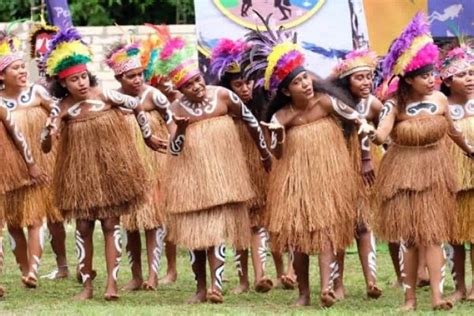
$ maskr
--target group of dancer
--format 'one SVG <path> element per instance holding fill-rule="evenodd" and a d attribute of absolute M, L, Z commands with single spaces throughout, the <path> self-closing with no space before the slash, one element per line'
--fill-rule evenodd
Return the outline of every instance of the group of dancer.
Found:
<path fill-rule="evenodd" d="M 165 242 L 170 265 L 168 281 L 176 279 L 176 245 L 189 250 L 197 285 L 189 303 L 223 303 L 223 276 L 226 245 L 234 248 L 240 283 L 233 292 L 238 294 L 249 290 L 248 257 L 251 249 L 255 291 L 264 293 L 276 286 L 264 271 L 269 241 L 279 281 L 287 288 L 299 287 L 298 306 L 310 305 L 309 255 L 319 255 L 320 305 L 328 308 L 346 296 L 343 281 L 345 249 L 356 239 L 368 297 L 376 299 L 383 294 L 376 281 L 376 237 L 390 243 L 400 283 L 406 295 L 402 310 L 415 310 L 418 271 L 427 268 L 433 309 L 451 309 L 455 300 L 474 299 L 474 291 L 468 295 L 464 279 L 465 244 L 474 241 L 473 147 L 474 135 L 474 56 L 472 47 L 461 40 L 440 50 L 433 42 L 425 16 L 419 12 L 391 46 L 382 61 L 385 82 L 379 89 L 379 98 L 374 95 L 374 73 L 379 57 L 368 49 L 353 50 L 340 61 L 329 78 L 323 80 L 305 67 L 305 57 L 292 32 L 272 29 L 269 19 L 261 17 L 265 30 L 249 31 L 242 40 L 221 39 L 211 53 L 210 71 L 218 81 L 216 85 L 207 84 L 195 58 L 196 49 L 184 39 L 172 36 L 166 26 L 152 26 L 154 33 L 143 39 L 129 39 L 110 46 L 105 62 L 110 67 L 121 87 L 116 90 L 102 88 L 87 66 L 93 54 L 76 29 L 58 29 L 42 23 L 32 31 L 32 56 L 36 59 L 41 80 L 30 86 L 19 40 L 11 34 L 0 32 L 0 118 L 0 148 L 2 155 L 0 178 L 2 217 L 11 236 L 12 248 L 26 287 L 36 288 L 42 249 L 43 222 L 47 220 L 58 267 L 53 277 L 67 277 L 64 222 L 74 219 L 78 278 L 84 288 L 75 298 L 81 300 L 93 298 L 93 233 L 96 219 L 100 221 L 104 235 L 107 276 L 105 300 L 118 300 L 117 278 L 122 253 L 121 226 L 127 231 L 127 250 L 133 276 L 125 290 L 155 290 Z M 444 245 L 452 244 L 448 256 L 457 291 L 448 299 L 442 298 L 446 271 Z M 141 261 L 141 231 L 145 233 L 149 276 L 144 280 Z M 208 288 L 205 261 L 209 261 L 211 282 Z M 289 253 L 288 272 L 284 268 L 282 254 Z M 441 81 L 441 92 L 436 89 L 438 77 Z M 22 228 L 28 227 L 28 241 Z"/>

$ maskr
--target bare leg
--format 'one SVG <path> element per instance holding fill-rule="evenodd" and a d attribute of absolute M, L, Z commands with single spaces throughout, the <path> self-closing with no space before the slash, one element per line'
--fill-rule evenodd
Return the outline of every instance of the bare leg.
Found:
<path fill-rule="evenodd" d="M 298 284 L 299 296 L 295 304 L 297 306 L 306 306 L 310 305 L 310 299 L 309 276 L 309 257 L 306 253 L 295 252 L 294 255 L 293 265 L 296 273 L 297 279 Z"/>
<path fill-rule="evenodd" d="M 158 285 L 158 276 L 161 264 L 161 258 L 163 250 L 164 244 L 164 239 L 166 234 L 166 230 L 162 227 L 158 227 L 157 229 L 149 230 L 145 230 L 146 236 L 147 247 L 148 269 L 148 280 L 143 284 L 144 289 L 149 290 L 155 290 Z"/>
<path fill-rule="evenodd" d="M 336 260 L 336 255 L 328 244 L 326 247 L 320 251 L 319 256 L 320 282 L 320 303 L 322 307 L 330 307 L 335 304 L 337 300 L 333 290 L 334 286 L 334 282 L 339 276 L 339 266 Z"/>
<path fill-rule="evenodd" d="M 42 221 L 40 219 L 32 225 L 27 227 L 28 231 L 28 273 L 27 277 L 23 277 L 22 280 L 25 285 L 30 288 L 37 288 L 37 283 L 38 271 L 42 254 L 44 241 L 44 229 Z"/>
<path fill-rule="evenodd" d="M 188 304 L 193 304 L 206 302 L 206 290 L 207 286 L 206 277 L 206 250 L 195 250 L 190 252 L 190 258 L 193 271 L 195 275 L 196 285 L 197 285 L 195 294 L 192 298 L 188 300 Z"/>
<path fill-rule="evenodd" d="M 418 246 L 419 255 L 418 264 L 417 281 L 418 279 L 417 286 L 420 287 L 425 287 L 430 285 L 430 279 L 427 271 L 426 252 L 426 247 L 422 246 Z"/>
<path fill-rule="evenodd" d="M 14 254 L 17 263 L 23 276 L 26 277 L 28 274 L 28 260 L 27 243 L 25 235 L 21 227 L 15 227 L 8 225 L 8 228 L 11 248 Z"/>
<path fill-rule="evenodd" d="M 447 261 L 449 269 L 450 268 L 455 286 L 455 291 L 448 299 L 453 302 L 455 302 L 466 299 L 466 291 L 465 276 L 465 251 L 464 244 L 452 244 L 450 245 L 446 245 Z"/>
<path fill-rule="evenodd" d="M 474 250 L 473 243 L 471 243 L 470 246 L 470 251 L 471 265 L 472 279 L 472 283 L 470 292 L 467 298 L 468 301 L 474 301 Z"/>
<path fill-rule="evenodd" d="M 240 294 L 246 292 L 248 292 L 249 288 L 248 271 L 248 249 L 243 249 L 245 250 L 236 250 L 235 253 L 236 253 L 235 258 L 236 267 L 238 272 L 239 280 L 239 286 L 232 290 L 233 295 L 234 294 Z"/>
<path fill-rule="evenodd" d="M 400 270 L 399 261 L 399 257 L 400 247 L 399 243 L 394 243 L 390 242 L 389 244 L 388 242 L 389 251 L 392 262 L 396 275 L 396 280 L 392 282 L 392 286 L 397 288 L 402 286 L 401 274 Z"/>
<path fill-rule="evenodd" d="M 211 271 L 211 284 L 210 288 L 207 293 L 207 298 L 210 302 L 215 303 L 223 303 L 222 286 L 223 282 L 222 277 L 224 271 L 225 257 L 225 245 L 221 245 L 219 246 L 211 247 L 207 252 L 207 254 Z"/>
<path fill-rule="evenodd" d="M 273 281 L 265 276 L 265 266 L 268 249 L 268 245 L 267 247 L 269 237 L 267 232 L 264 227 L 259 228 L 255 227 L 256 228 L 252 228 L 252 246 L 251 250 L 252 256 L 252 261 L 254 269 L 254 285 L 257 292 L 265 293 L 271 290 L 273 286 Z"/>
<path fill-rule="evenodd" d="M 76 220 L 76 231 L 75 235 L 76 247 L 76 251 L 78 263 L 78 272 L 80 273 L 83 286 L 83 291 L 74 297 L 75 300 L 84 300 L 93 298 L 92 271 L 93 247 L 93 241 L 94 221 Z"/>
<path fill-rule="evenodd" d="M 162 284 L 165 285 L 174 283 L 176 281 L 177 277 L 176 258 L 177 248 L 175 244 L 171 242 L 167 241 L 165 244 L 165 252 L 167 260 L 167 271 L 166 276 L 159 281 L 161 285 Z"/>
<path fill-rule="evenodd" d="M 339 268 L 339 275 L 334 281 L 334 293 L 337 300 L 341 300 L 345 298 L 346 291 L 344 285 L 344 270 L 345 254 L 345 250 L 341 250 L 336 253 L 336 261 Z"/>
<path fill-rule="evenodd" d="M 377 269 L 376 256 L 376 250 L 375 239 L 371 231 L 367 229 L 363 229 L 357 233 L 357 236 L 356 240 L 358 249 L 359 257 L 363 271 L 367 289 L 367 297 L 377 299 L 382 295 L 382 291 L 377 287 L 376 282 L 376 273 Z"/>
<path fill-rule="evenodd" d="M 66 240 L 66 234 L 63 222 L 52 223 L 48 221 L 47 223 L 49 231 L 51 236 L 51 246 L 56 258 L 57 267 L 57 271 L 54 276 L 52 275 L 50 277 L 56 279 L 68 277 L 69 273 L 66 254 L 66 248 L 65 244 Z"/>
<path fill-rule="evenodd" d="M 411 311 L 416 309 L 416 290 L 417 278 L 418 260 L 419 256 L 418 252 L 418 248 L 411 244 L 406 245 L 404 242 L 400 243 L 399 259 L 400 275 L 401 275 L 402 287 L 405 293 L 405 304 L 401 307 L 401 311 Z"/>
<path fill-rule="evenodd" d="M 426 261 L 428 267 L 430 279 L 430 283 L 432 296 L 432 305 L 433 309 L 438 310 L 448 310 L 452 309 L 453 305 L 451 301 L 444 300 L 442 296 L 444 287 L 445 276 L 446 272 L 445 261 L 442 245 L 436 244 L 425 247 L 425 251 Z"/>
<path fill-rule="evenodd" d="M 273 252 L 274 251 L 271 252 L 275 267 L 277 279 L 276 285 L 277 287 L 280 283 L 281 285 L 281 278 L 284 273 L 284 269 L 283 258 L 282 253 L 278 252 Z"/>
<path fill-rule="evenodd" d="M 119 298 L 117 286 L 117 281 L 122 251 L 121 233 L 119 224 L 120 224 L 119 217 L 110 217 L 112 218 L 107 218 L 101 221 L 105 244 L 105 250 L 107 274 L 106 290 L 104 296 L 105 300 L 111 301 Z"/>
<path fill-rule="evenodd" d="M 133 291 L 141 289 L 143 282 L 142 268 L 141 261 L 141 242 L 140 233 L 138 230 L 132 232 L 127 230 L 127 242 L 126 249 L 128 256 L 132 274 L 132 279 L 122 289 L 129 291 Z"/>

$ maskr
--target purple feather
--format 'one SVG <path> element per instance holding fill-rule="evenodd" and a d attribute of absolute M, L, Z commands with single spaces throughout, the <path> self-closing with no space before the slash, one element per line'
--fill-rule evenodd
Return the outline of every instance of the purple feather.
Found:
<path fill-rule="evenodd" d="M 82 42 L 82 38 L 76 28 L 70 27 L 72 28 L 64 29 L 66 30 L 61 29 L 51 40 L 48 45 L 48 50 L 44 57 L 44 60 L 47 60 L 50 54 L 56 47 L 62 43 L 67 42 L 71 42 L 77 40 L 81 40 Z"/>
<path fill-rule="evenodd" d="M 398 59 L 410 46 L 415 38 L 420 36 L 424 34 L 429 34 L 429 25 L 427 21 L 426 16 L 423 12 L 418 12 L 412 20 L 398 38 L 394 40 L 383 62 L 383 71 L 384 77 L 390 76 L 396 63 Z"/>

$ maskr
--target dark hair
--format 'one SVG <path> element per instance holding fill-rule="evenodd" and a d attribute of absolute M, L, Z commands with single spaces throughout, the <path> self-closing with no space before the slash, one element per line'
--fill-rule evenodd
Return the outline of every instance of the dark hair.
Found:
<path fill-rule="evenodd" d="M 265 108 L 267 103 L 268 103 L 268 99 L 266 94 L 262 88 L 256 87 L 254 85 L 253 91 L 252 100 L 245 104 L 256 118 L 260 121 L 264 119 L 263 114 Z M 225 73 L 221 78 L 221 79 L 217 84 L 228 89 L 232 91 L 231 82 L 234 80 L 242 79 L 245 80 L 251 80 L 243 78 L 241 73 Z"/>
<path fill-rule="evenodd" d="M 449 87 L 447 86 L 445 82 L 448 81 L 452 81 L 452 77 L 451 77 L 442 81 L 440 88 L 440 91 L 447 97 L 449 97 L 451 95 L 451 91 Z"/>
<path fill-rule="evenodd" d="M 50 88 L 49 88 L 51 96 L 60 99 L 64 98 L 70 94 L 68 90 L 64 87 L 61 84 L 60 80 L 57 76 L 53 77 L 53 78 L 51 82 Z M 90 71 L 87 71 L 88 76 L 90 81 L 90 87 L 94 87 L 98 85 L 98 81 L 96 76 L 92 75 Z"/>
<path fill-rule="evenodd" d="M 356 104 L 352 98 L 348 97 L 346 93 L 340 88 L 335 86 L 334 84 L 329 81 L 325 80 L 314 80 L 313 78 L 312 82 L 313 88 L 315 92 L 325 93 L 340 100 L 352 108 L 355 108 Z M 270 101 L 264 115 L 265 121 L 269 122 L 274 114 L 279 110 L 285 106 L 291 103 L 292 100 L 291 97 L 285 95 L 282 91 L 285 87 L 281 87 Z"/>
<path fill-rule="evenodd" d="M 351 93 L 350 84 L 350 77 L 353 75 L 349 75 L 342 78 L 336 78 L 331 81 L 332 84 L 339 89 L 340 89 L 340 93 L 344 94 L 347 99 L 351 100 L 352 103 L 347 103 L 351 108 L 356 109 L 357 101 L 356 97 Z M 355 131 L 355 127 L 353 123 L 343 120 L 342 119 L 341 124 L 343 128 L 344 134 L 345 137 L 349 137 Z"/>

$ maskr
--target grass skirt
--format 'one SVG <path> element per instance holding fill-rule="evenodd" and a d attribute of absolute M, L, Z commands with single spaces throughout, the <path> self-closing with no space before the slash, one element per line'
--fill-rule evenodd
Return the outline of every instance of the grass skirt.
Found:
<path fill-rule="evenodd" d="M 134 115 L 130 114 L 125 116 L 128 124 L 133 131 L 135 142 L 141 161 L 145 168 L 148 178 L 151 183 L 143 204 L 137 206 L 137 209 L 129 214 L 122 216 L 121 221 L 126 231 L 148 230 L 156 228 L 160 226 L 164 225 L 166 217 L 162 199 L 160 199 L 159 188 L 159 179 L 162 179 L 164 171 L 166 158 L 166 154 L 156 152 L 148 148 L 145 143 L 139 126 Z M 163 139 L 168 139 L 168 133 L 165 124 L 157 111 L 147 113 L 154 134 Z"/>
<path fill-rule="evenodd" d="M 58 149 L 58 157 L 53 181 L 56 204 L 66 217 L 87 220 L 101 219 L 123 215 L 135 210 L 143 200 L 149 185 L 145 171 L 135 146 L 133 137 L 123 115 L 115 110 L 109 110 L 83 120 L 69 121 L 63 129 Z"/>
<path fill-rule="evenodd" d="M 454 144 L 454 142 L 449 139 L 447 141 L 452 159 L 453 157 L 457 177 L 460 187 L 457 196 L 457 217 L 456 226 L 454 234 L 454 240 L 461 243 L 466 242 L 474 242 L 474 164 L 472 160 L 468 158 L 460 148 Z M 468 140 L 470 144 L 474 144 L 474 116 L 472 116 L 455 122 L 456 126 L 461 129 L 464 135 Z"/>
<path fill-rule="evenodd" d="M 443 141 L 447 131 L 447 122 L 443 116 L 431 116 L 412 119 L 397 123 L 392 132 L 393 143 L 382 159 L 374 189 L 374 201 L 376 209 L 376 233 L 380 238 L 392 242 L 397 242 L 402 240 L 414 242 L 418 245 L 428 245 L 449 240 L 452 235 L 455 216 L 455 195 L 457 187 L 453 166 Z"/>
<path fill-rule="evenodd" d="M 237 247 L 247 246 L 249 242 L 250 224 L 248 218 L 247 203 L 256 196 L 252 189 L 247 167 L 235 124 L 228 115 L 199 121 L 188 126 L 183 152 L 178 157 L 170 157 L 167 165 L 170 171 L 165 178 L 166 185 L 163 189 L 168 212 L 172 214 L 171 219 L 174 229 L 172 241 L 191 249 L 200 249 L 213 246 L 225 240 L 230 244 Z"/>
<path fill-rule="evenodd" d="M 275 161 L 269 179 L 268 193 L 265 214 L 273 249 L 277 251 L 283 251 L 288 248 L 308 254 L 315 253 L 330 246 L 335 250 L 343 249 L 351 243 L 354 236 L 356 189 L 356 177 L 350 159 L 345 140 L 340 128 L 333 118 L 327 117 L 312 123 L 292 128 L 287 131 L 282 158 Z"/>
<path fill-rule="evenodd" d="M 242 120 L 235 120 L 243 150 L 244 155 L 249 172 L 252 188 L 256 194 L 256 198 L 250 201 L 249 206 L 249 212 L 251 227 L 263 226 L 262 210 L 265 206 L 267 189 L 268 175 L 265 170 L 260 159 L 260 154 L 246 126 Z"/>
<path fill-rule="evenodd" d="M 7 131 L 3 123 L 0 122 L 0 155 L 1 159 L 0 176 L 0 195 L 5 193 L 31 184 L 31 181 L 29 176 L 27 167 L 21 155 Z"/>
<path fill-rule="evenodd" d="M 63 219 L 60 213 L 53 203 L 53 195 L 50 186 L 29 186 L 7 193 L 5 197 L 5 213 L 8 224 L 17 227 L 25 227 L 41 220 L 46 217 L 53 222 L 63 221 Z M 51 176 L 53 172 L 56 154 L 56 147 L 48 154 L 44 154 L 41 149 L 40 136 L 43 127 L 44 127 L 48 114 L 41 106 L 37 106 L 18 110 L 11 112 L 13 118 L 17 125 L 23 133 L 30 146 L 31 151 L 37 165 L 44 171 Z"/>

